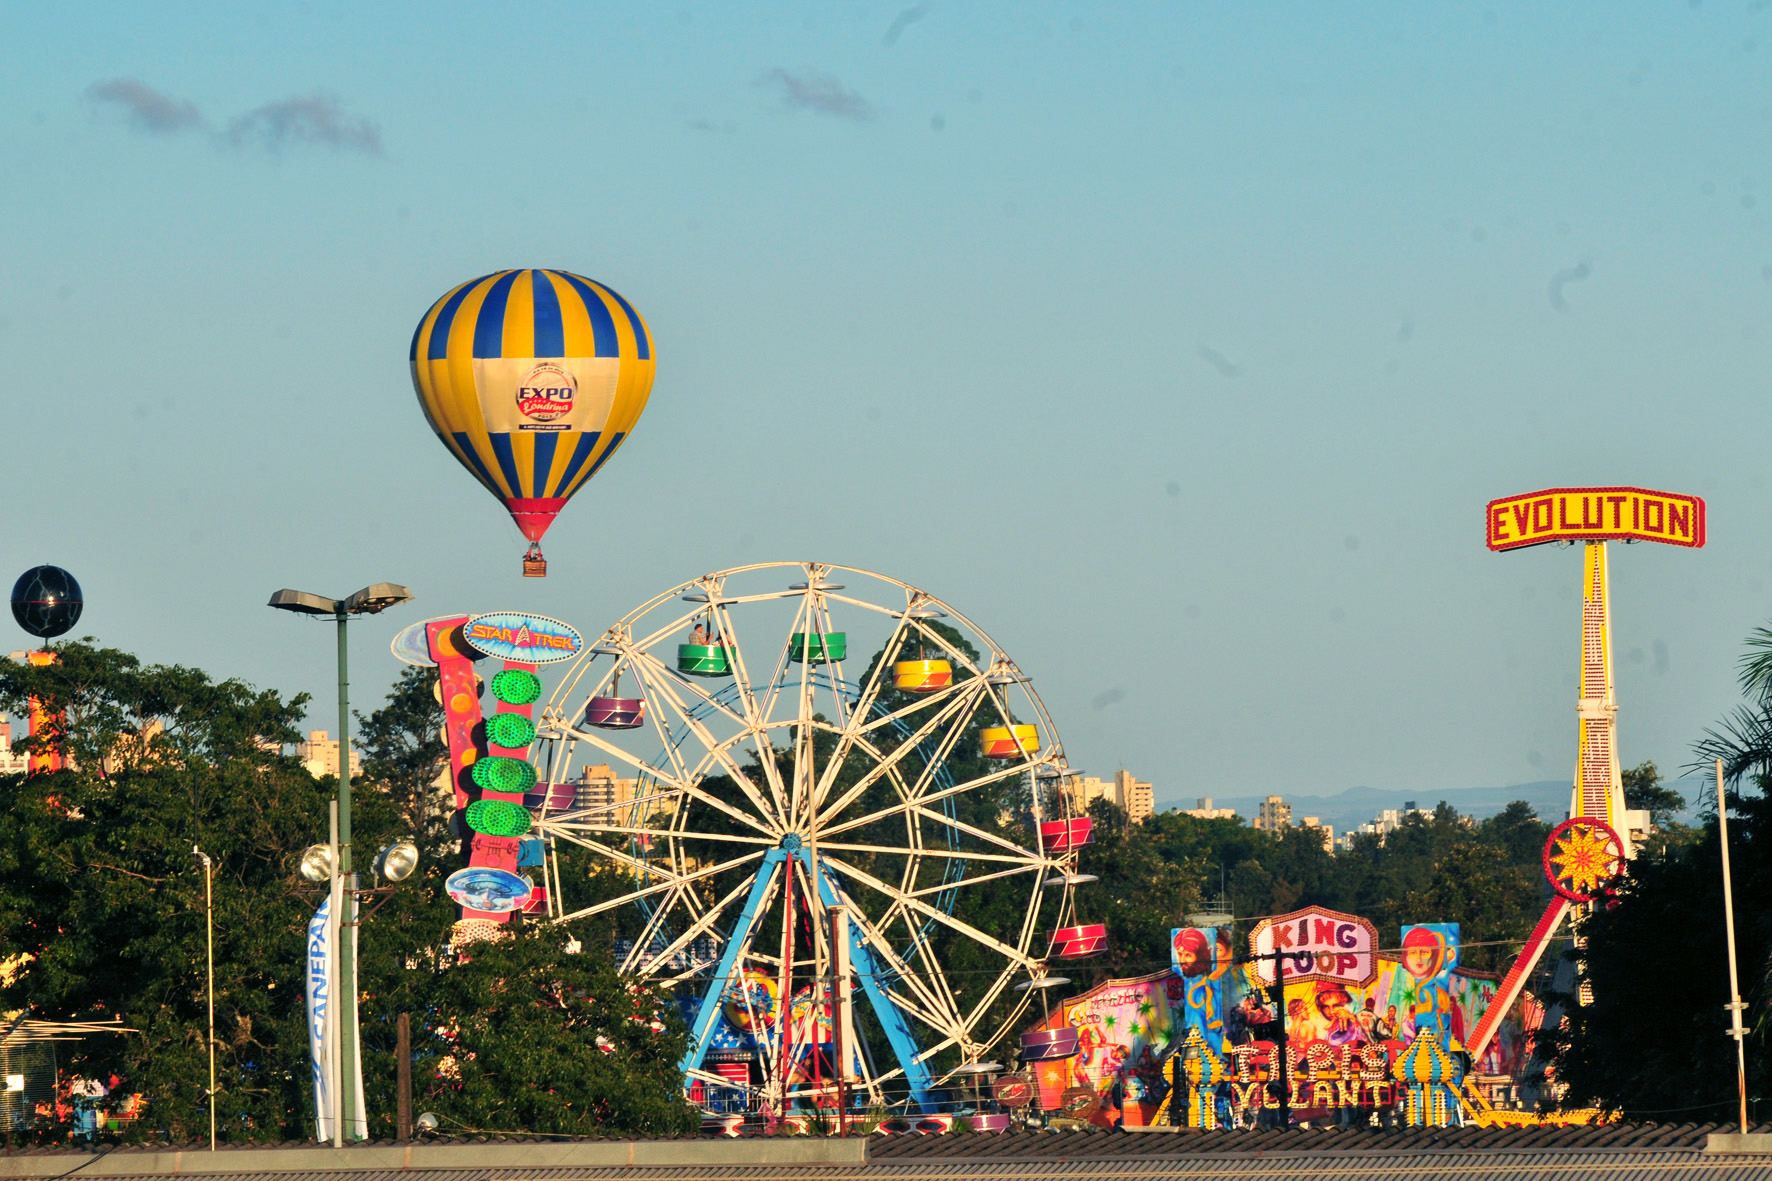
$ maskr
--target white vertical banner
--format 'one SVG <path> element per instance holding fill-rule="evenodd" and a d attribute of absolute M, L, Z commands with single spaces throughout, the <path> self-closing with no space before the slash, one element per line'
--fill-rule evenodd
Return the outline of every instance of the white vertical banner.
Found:
<path fill-rule="evenodd" d="M 335 959 L 334 928 L 331 921 L 331 901 L 330 897 L 321 902 L 307 928 L 307 1015 L 317 1119 L 317 1140 L 324 1143 L 334 1139 L 337 1089 L 336 1039 L 332 1019 L 334 994 L 332 974 Z"/>
<path fill-rule="evenodd" d="M 354 1115 L 351 1123 L 351 1137 L 360 1141 L 368 1139 L 368 1125 L 364 1082 L 361 1035 L 351 1038 L 354 1049 L 353 1080 L 355 1095 Z M 358 941 L 359 926 L 357 922 L 359 907 L 353 894 L 346 902 L 347 911 L 350 915 L 349 938 L 352 945 L 352 978 L 349 983 L 353 1001 L 360 999 L 361 993 L 358 984 L 358 967 L 360 960 Z M 349 1010 L 354 1016 L 358 1006 L 353 1002 Z M 357 878 L 353 875 L 351 881 L 354 886 Z M 342 1051 L 342 1037 L 339 1041 Z"/>

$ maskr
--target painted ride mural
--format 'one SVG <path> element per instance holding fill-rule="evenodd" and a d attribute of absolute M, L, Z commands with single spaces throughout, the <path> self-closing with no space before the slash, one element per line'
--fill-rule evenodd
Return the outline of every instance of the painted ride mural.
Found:
<path fill-rule="evenodd" d="M 1408 1114 L 1412 1087 L 1424 1103 L 1458 1103 L 1457 1083 L 1467 1075 L 1475 1087 L 1510 1088 L 1528 1063 L 1520 1013 L 1506 1015 L 1480 1060 L 1463 1066 L 1465 1033 L 1474 1030 L 1496 993 L 1497 977 L 1459 967 L 1457 924 L 1407 924 L 1386 951 L 1371 924 L 1354 916 L 1313 908 L 1261 922 L 1248 935 L 1245 955 L 1236 955 L 1228 928 L 1179 928 L 1172 932 L 1172 968 L 1143 978 L 1109 981 L 1055 1006 L 1036 1030 L 1075 1029 L 1078 1051 L 1071 1057 L 1033 1064 L 1041 1109 L 1072 1114 L 1104 1127 L 1174 1123 L 1210 1127 L 1260 1126 L 1279 1120 L 1283 1098 L 1292 1120 L 1363 1123 Z M 1283 1094 L 1278 1050 L 1282 1006 L 1288 1047 Z"/>

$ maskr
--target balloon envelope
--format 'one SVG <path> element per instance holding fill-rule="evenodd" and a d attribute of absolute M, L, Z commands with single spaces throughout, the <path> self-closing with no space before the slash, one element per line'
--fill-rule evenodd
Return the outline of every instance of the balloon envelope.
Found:
<path fill-rule="evenodd" d="M 77 581 L 69 571 L 50 565 L 42 565 L 27 570 L 15 583 L 11 597 L 11 609 L 17 623 L 29 633 L 40 638 L 47 639 L 68 632 L 77 622 L 83 610 L 83 594 Z"/>
<path fill-rule="evenodd" d="M 623 442 L 645 407 L 656 369 L 652 343 L 643 319 L 625 299 L 605 286 L 562 270 L 504 270 L 465 283 L 440 298 L 421 319 L 412 341 L 410 359 L 415 390 L 430 426 L 459 462 L 504 503 L 526 539 L 538 542 L 567 500 L 595 474 Z"/>

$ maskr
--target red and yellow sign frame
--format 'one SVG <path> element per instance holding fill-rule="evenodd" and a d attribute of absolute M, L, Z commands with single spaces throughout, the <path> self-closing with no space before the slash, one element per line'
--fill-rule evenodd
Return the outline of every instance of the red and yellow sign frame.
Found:
<path fill-rule="evenodd" d="M 1556 542 L 1624 540 L 1645 540 L 1691 548 L 1703 547 L 1706 539 L 1705 504 L 1700 497 L 1625 486 L 1555 488 L 1493 500 L 1486 507 L 1486 544 L 1496 552 Z"/>

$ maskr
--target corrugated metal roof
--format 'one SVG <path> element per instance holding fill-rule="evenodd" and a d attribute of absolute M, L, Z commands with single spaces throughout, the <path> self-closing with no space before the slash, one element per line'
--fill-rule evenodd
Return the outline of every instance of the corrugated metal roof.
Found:
<path fill-rule="evenodd" d="M 1675 1148 L 1702 1149 L 1709 1133 L 1734 1130 L 1734 1125 L 1698 1124 L 1610 1124 L 1567 1127 L 1396 1129 L 1363 1128 L 1220 1131 L 1169 1129 L 1132 1132 L 1096 1129 L 1057 1132 L 1019 1131 L 993 1136 L 915 1136 L 877 1137 L 870 1147 L 870 1160 L 893 1161 L 957 1157 L 972 1159 L 1082 1159 L 1190 1155 L 1262 1155 L 1274 1153 L 1329 1155 L 1434 1151 L 1487 1152 L 1590 1149 Z"/>
<path fill-rule="evenodd" d="M 1706 1136 L 1734 1126 L 1617 1124 L 1568 1128 L 1243 1131 L 1019 1131 L 1000 1135 L 878 1136 L 869 1139 L 867 1163 L 748 1163 L 742 1142 L 723 1142 L 737 1152 L 706 1153 L 686 1142 L 682 1156 L 702 1155 L 703 1163 L 673 1162 L 658 1154 L 668 1143 L 652 1142 L 649 1166 L 601 1167 L 561 1164 L 567 1142 L 486 1140 L 462 1142 L 458 1168 L 447 1143 L 432 1143 L 427 1162 L 406 1168 L 380 1167 L 389 1157 L 366 1153 L 357 1169 L 344 1164 L 355 1150 L 327 1153 L 275 1175 L 279 1181 L 410 1181 L 419 1175 L 439 1181 L 1166 1181 L 1223 1181 L 1308 1176 L 1314 1181 L 1732 1181 L 1772 1181 L 1772 1156 L 1705 1153 Z M 74 1170 L 87 1156 L 62 1150 L 0 1156 L 0 1175 L 50 1177 Z M 258 1149 L 241 1145 L 204 1158 L 212 1181 L 239 1181 L 268 1175 L 253 1163 L 270 1159 Z M 168 1172 L 128 1174 L 128 1149 L 107 1155 L 104 1181 L 166 1177 Z M 755 1156 L 783 1144 L 750 1142 Z"/>

